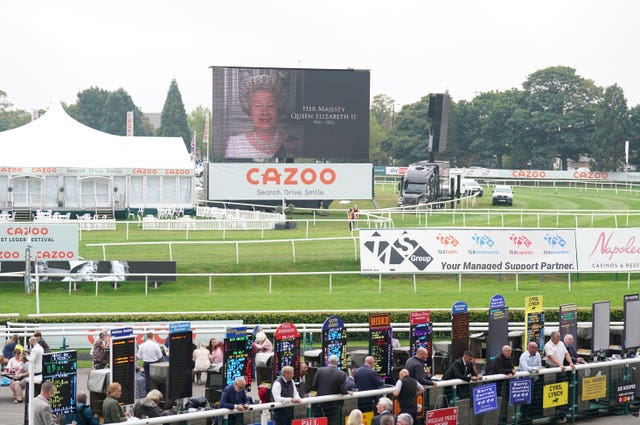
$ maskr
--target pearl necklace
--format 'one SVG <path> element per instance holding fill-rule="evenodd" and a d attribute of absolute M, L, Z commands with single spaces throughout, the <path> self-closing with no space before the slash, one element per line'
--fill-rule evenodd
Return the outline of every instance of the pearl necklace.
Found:
<path fill-rule="evenodd" d="M 281 134 L 277 130 L 273 137 L 270 141 L 265 141 L 260 138 L 255 130 L 253 130 L 252 133 L 253 138 L 257 144 L 257 148 L 264 151 L 272 151 L 279 147 L 281 143 Z"/>

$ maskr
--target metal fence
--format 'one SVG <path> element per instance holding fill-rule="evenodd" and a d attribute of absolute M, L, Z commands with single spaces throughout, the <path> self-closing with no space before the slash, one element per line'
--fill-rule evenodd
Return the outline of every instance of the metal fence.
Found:
<path fill-rule="evenodd" d="M 564 418 L 571 424 L 582 418 L 622 414 L 638 409 L 639 357 L 577 365 L 575 372 L 570 368 L 563 372 L 560 368 L 543 369 L 538 373 L 519 372 L 510 380 L 504 375 L 485 376 L 482 380 L 471 384 L 460 380 L 438 381 L 437 386 L 427 388 L 422 408 L 419 412 L 419 423 L 424 423 L 426 411 L 454 405 L 458 408 L 458 425 L 494 425 L 500 423 L 517 425 L 524 423 L 522 419 L 523 406 L 530 420 L 548 420 Z M 195 411 L 166 417 L 127 421 L 132 425 L 146 424 L 179 423 L 194 425 L 205 425 L 215 418 L 222 419 L 231 415 L 243 415 L 242 424 L 261 422 L 266 424 L 273 410 L 287 406 L 273 402 L 252 405 L 249 411 L 239 412 L 209 407 Z M 356 392 L 343 396 L 306 397 L 294 410 L 294 418 L 299 419 L 312 417 L 312 406 L 316 403 L 331 401 L 343 401 L 342 415 L 346 417 L 352 409 L 357 408 L 357 398 L 386 395 L 392 392 L 392 386 L 379 390 Z M 508 381 L 528 379 L 533 379 L 531 404 L 509 404 Z M 495 407 L 483 413 L 475 413 L 478 409 L 479 398 L 474 399 L 474 389 L 495 384 L 498 398 L 489 402 Z"/>

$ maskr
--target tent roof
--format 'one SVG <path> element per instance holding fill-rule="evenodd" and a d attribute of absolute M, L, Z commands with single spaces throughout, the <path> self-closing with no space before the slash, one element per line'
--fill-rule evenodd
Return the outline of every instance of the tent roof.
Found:
<path fill-rule="evenodd" d="M 130 137 L 113 135 L 93 129 L 80 123 L 67 114 L 59 102 L 54 102 L 46 113 L 42 117 L 23 126 L 0 133 L 0 167 L 58 167 L 81 168 L 144 168 L 167 169 L 193 169 L 194 167 L 182 138 L 178 137 Z"/>

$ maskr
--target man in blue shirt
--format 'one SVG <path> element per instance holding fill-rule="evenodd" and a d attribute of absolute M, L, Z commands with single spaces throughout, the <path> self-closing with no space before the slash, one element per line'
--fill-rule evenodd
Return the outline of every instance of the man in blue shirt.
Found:
<path fill-rule="evenodd" d="M 517 422 L 525 424 L 531 422 L 531 417 L 541 412 L 541 385 L 543 382 L 537 376 L 533 378 L 531 393 L 531 403 L 521 405 L 521 419 Z M 530 341 L 527 346 L 527 350 L 520 355 L 518 370 L 528 372 L 532 374 L 537 374 L 542 367 L 541 358 L 539 352 L 537 343 L 533 341 Z"/>

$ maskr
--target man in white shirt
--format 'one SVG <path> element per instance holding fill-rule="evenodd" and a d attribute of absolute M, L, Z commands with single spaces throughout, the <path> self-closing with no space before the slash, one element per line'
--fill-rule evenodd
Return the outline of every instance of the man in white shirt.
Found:
<path fill-rule="evenodd" d="M 151 390 L 150 385 L 150 365 L 159 361 L 162 359 L 162 353 L 158 344 L 153 339 L 154 336 L 152 332 L 148 332 L 146 336 L 146 341 L 139 346 L 138 351 L 138 358 L 143 361 L 144 372 L 145 374 L 145 384 L 146 388 L 145 392 L 149 392 Z"/>
<path fill-rule="evenodd" d="M 566 360 L 570 367 L 575 370 L 575 365 L 572 360 L 570 355 L 561 339 L 560 331 L 553 331 L 551 334 L 551 339 L 545 344 L 544 349 L 546 357 L 547 367 L 560 367 L 561 371 L 565 371 L 564 361 Z M 566 416 L 566 406 L 558 406 L 554 417 L 557 423 L 564 423 L 567 421 Z M 566 381 L 568 379 L 562 374 L 556 374 L 556 382 Z"/>
<path fill-rule="evenodd" d="M 560 331 L 553 331 L 551 334 L 551 339 L 544 345 L 544 350 L 548 367 L 560 367 L 563 372 L 565 370 L 564 361 L 566 360 L 571 368 L 575 369 L 575 365 L 572 360 L 564 344 L 561 340 Z"/>
<path fill-rule="evenodd" d="M 35 337 L 30 337 L 29 342 L 30 348 L 30 354 L 28 358 L 30 362 L 33 366 L 34 376 L 34 383 L 38 384 L 42 383 L 42 359 L 44 352 L 43 347 L 38 344 L 38 339 Z M 24 381 L 28 382 L 28 378 Z"/>
<path fill-rule="evenodd" d="M 281 376 L 275 380 L 272 386 L 272 394 L 275 402 L 279 402 L 287 405 L 293 403 L 297 404 L 301 402 L 300 397 L 294 382 L 293 383 L 294 369 L 290 366 L 284 366 L 281 372 Z M 273 417 L 275 425 L 289 425 L 294 417 L 294 412 L 293 407 L 284 407 L 284 408 L 273 409 Z"/>

